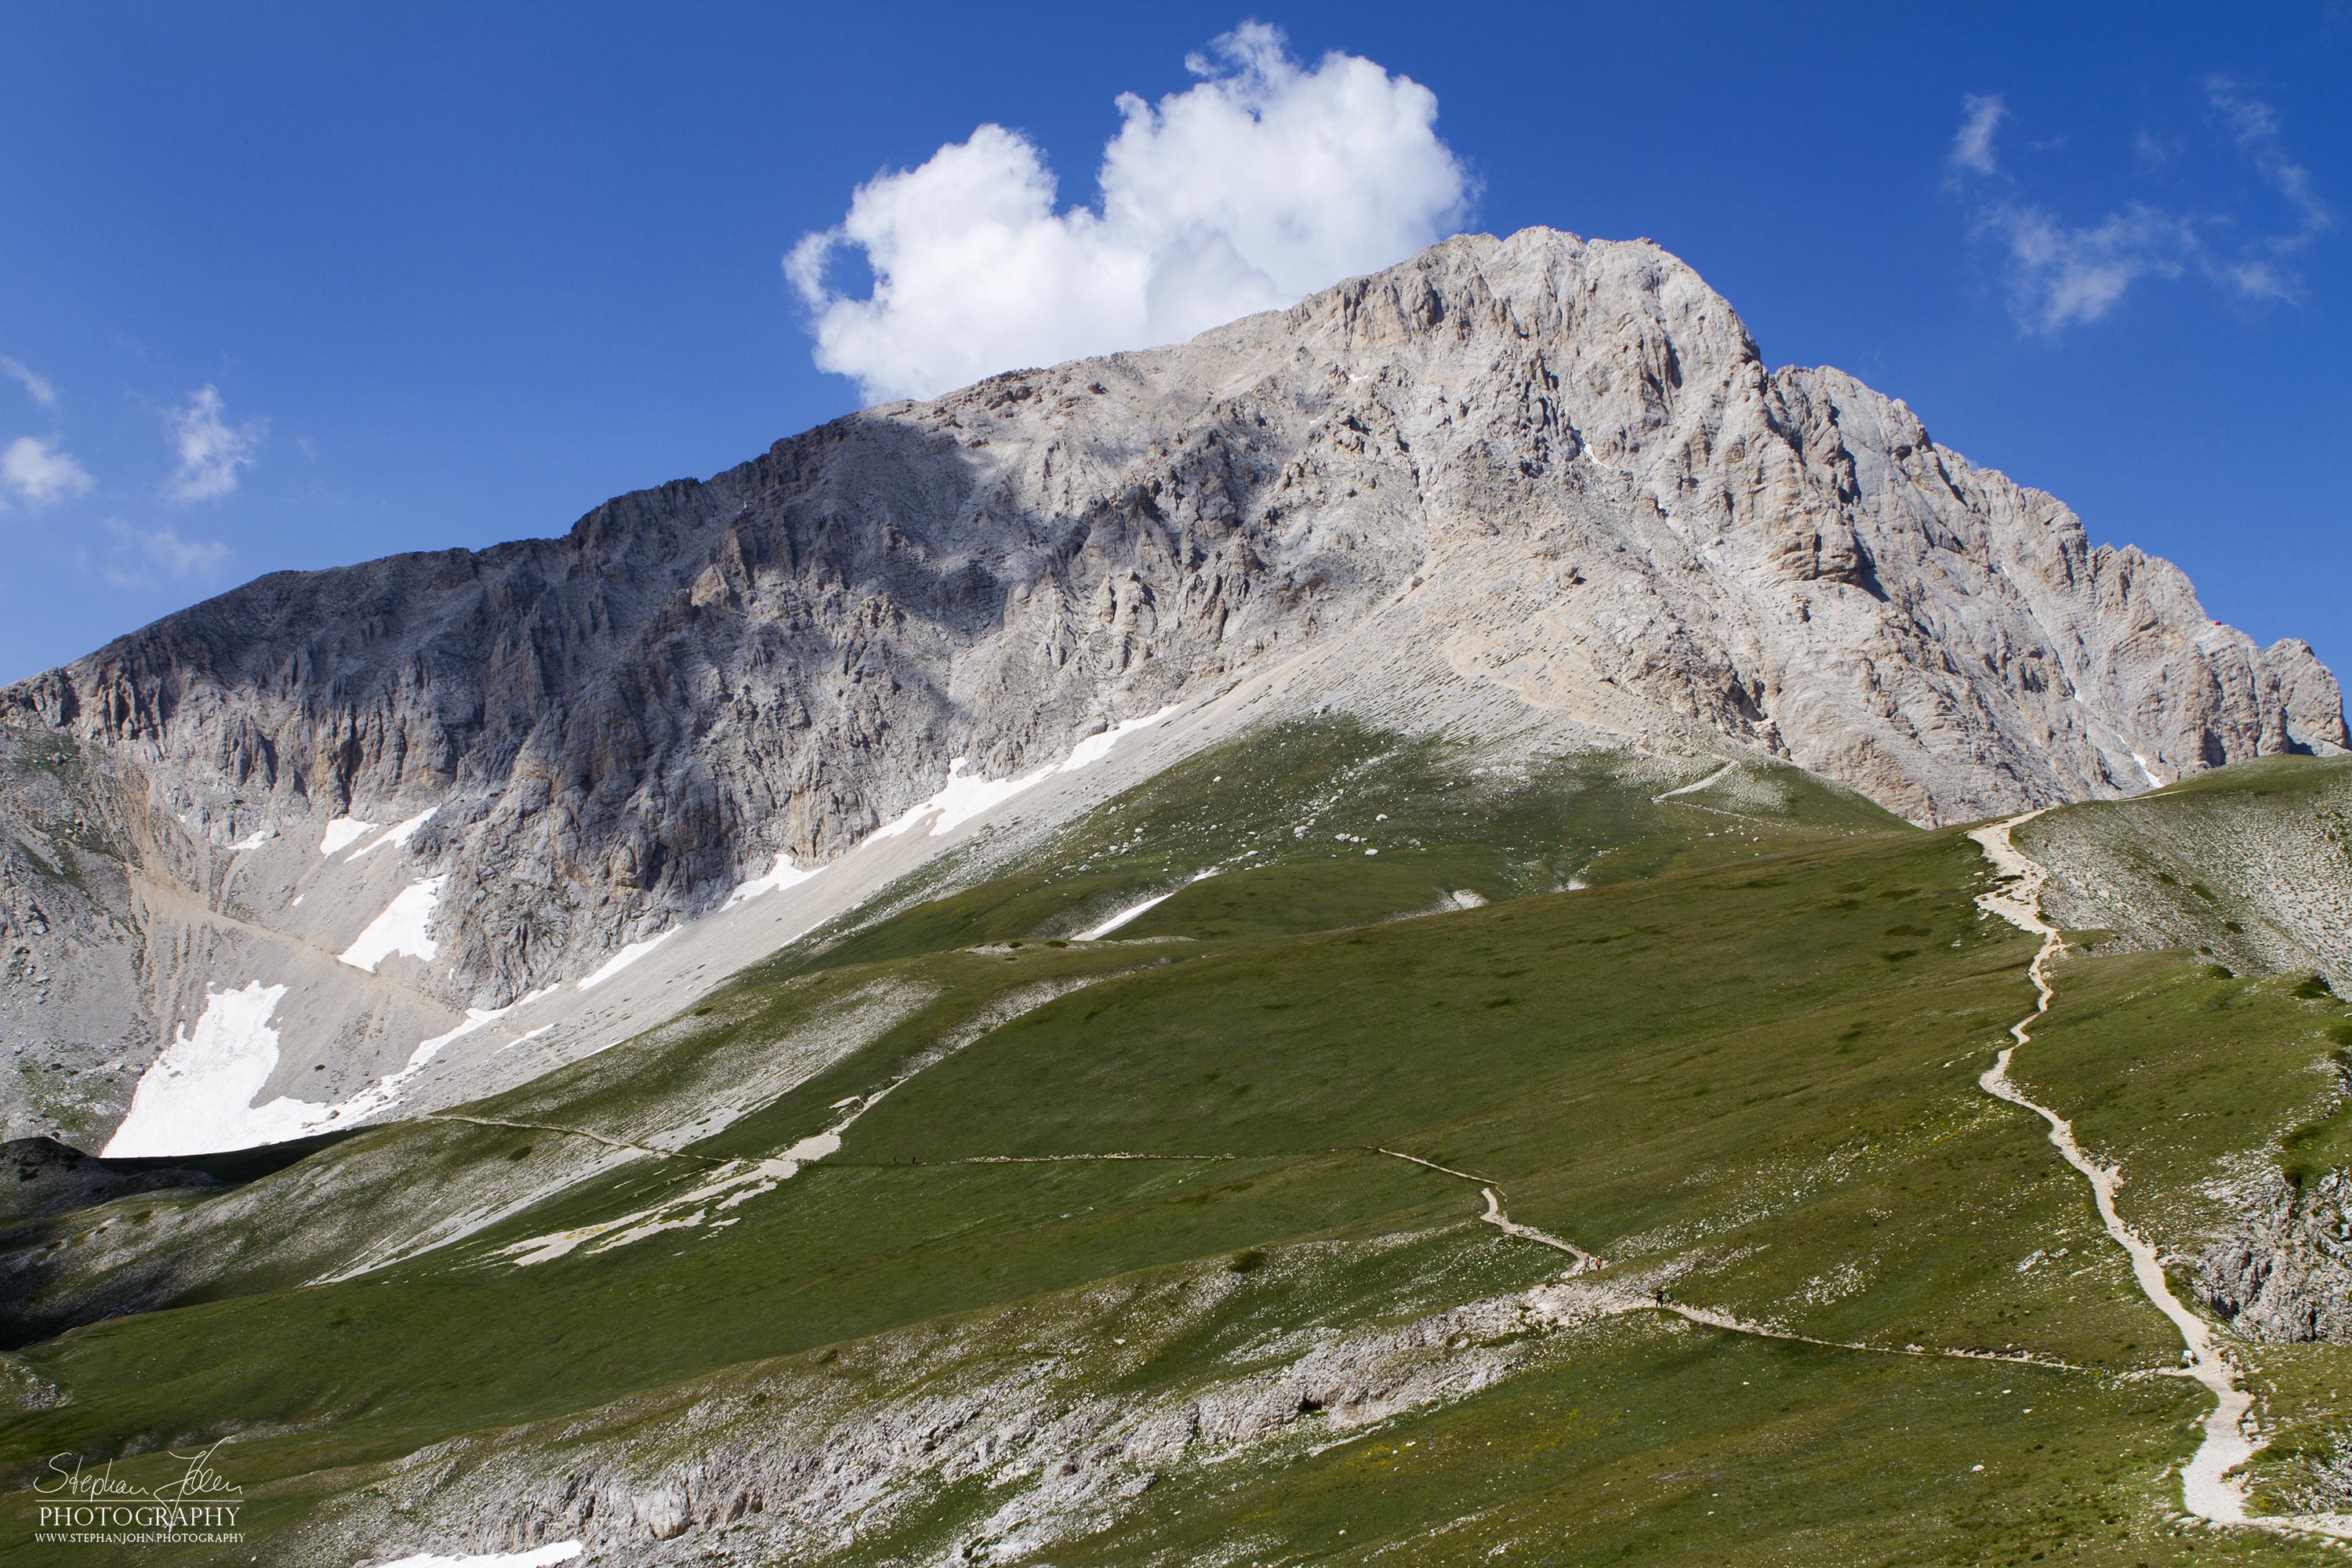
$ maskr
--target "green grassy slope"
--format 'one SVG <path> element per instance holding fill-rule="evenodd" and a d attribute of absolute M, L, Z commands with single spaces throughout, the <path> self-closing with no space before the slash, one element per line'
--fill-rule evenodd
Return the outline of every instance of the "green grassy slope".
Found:
<path fill-rule="evenodd" d="M 1903 823 L 1865 800 L 1793 768 L 1749 762 L 1726 771 L 1711 757 L 1671 763 L 1624 754 L 1568 752 L 1506 760 L 1461 742 L 1396 734 L 1337 716 L 1271 723 L 1186 759 L 1088 816 L 1003 873 L 822 947 L 821 963 L 854 963 L 995 940 L 1077 934 L 1148 895 L 1174 895 L 1116 933 L 1122 939 L 1156 935 L 1250 938 L 1328 929 L 1449 907 L 1458 893 L 1490 900 L 1625 880 L 1857 835 L 1903 831 Z M 963 867 L 950 860 L 928 874 L 935 887 L 957 879 Z M 1685 793 L 1654 798 L 1713 775 L 1715 784 Z"/>
<path fill-rule="evenodd" d="M 17 1486 L 60 1450 L 156 1472 L 162 1449 L 212 1441 L 254 1497 L 251 1542 L 173 1561 L 355 1562 L 483 1540 L 485 1519 L 544 1540 L 600 1531 L 751 1563 L 2076 1562 L 2323 1561 L 2317 1545 L 2182 1525 L 2172 1483 L 2209 1401 L 2164 1368 L 2179 1351 L 2035 1122 L 1975 1084 L 2031 996 L 2032 939 L 1976 910 L 1987 868 L 1963 836 L 1895 829 L 1828 792 L 1681 795 L 1592 763 L 1475 784 L 1337 729 L 1267 736 L 1117 802 L 1016 874 L 756 970 L 695 1015 L 462 1114 L 371 1131 L 225 1195 L 131 1198 L 30 1223 L 0 1242 L 53 1315 L 152 1305 L 25 1345 L 2 1370 L 31 1394 L 0 1429 L 0 1466 Z M 2188 953 L 2089 953 L 2061 965 L 2059 1005 L 2014 1071 L 2127 1170 L 2126 1214 L 2175 1250 L 2217 1219 L 2204 1187 L 2233 1160 L 2339 1157 L 2325 1079 L 2345 1008 L 2287 980 L 2222 980 Z M 2352 1370 L 2336 1346 L 2246 1347 L 2286 1450 L 2325 1445 Z M 1102 900 L 1198 869 L 1210 845 L 1266 853 L 1173 897 L 1115 942 L 1067 941 Z M 476 1226 L 450 1245 L 326 1283 L 414 1230 L 418 1211 Z M 1601 1256 L 1600 1268 L 1479 1222 L 1486 1183 L 1528 1225 Z M 855 1113 L 837 1151 L 765 1183 L 753 1166 Z M 1494 902 L 1397 920 L 1461 889 Z M 1687 1321 L 1666 1300 L 1786 1337 Z M 0 1536 L 0 1562 L 44 1560 L 19 1537 Z"/>

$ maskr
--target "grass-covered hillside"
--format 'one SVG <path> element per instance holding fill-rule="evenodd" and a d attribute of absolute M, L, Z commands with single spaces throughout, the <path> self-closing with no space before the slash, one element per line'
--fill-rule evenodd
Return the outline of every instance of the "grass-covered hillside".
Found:
<path fill-rule="evenodd" d="M 902 893 L 862 926 L 819 933 L 662 1029 L 489 1101 L 360 1134 L 249 1181 L 131 1194 L 19 1220 L 1 1242 L 16 1331 L 0 1464 L 18 1488 L 59 1451 L 142 1477 L 205 1442 L 248 1497 L 248 1541 L 169 1561 L 341 1564 L 578 1539 L 591 1562 L 778 1563 L 2176 1563 L 2334 1561 L 2317 1540 L 2184 1520 L 2177 1479 L 2212 1399 L 2173 1372 L 2182 1349 L 2036 1121 L 1977 1083 L 2032 1000 L 2033 937 L 1979 909 L 1991 872 L 1960 832 L 1918 833 L 1794 773 L 1563 756 L 1503 772 L 1338 725 L 1268 731 L 1174 769 L 975 887 Z M 2095 940 L 2055 963 L 2055 1004 L 2011 1074 L 2124 1172 L 2123 1217 L 2179 1257 L 2220 1226 L 2219 1175 L 2352 1159 L 2331 1053 L 2352 1044 L 2352 1008 L 2306 977 Z M 2234 1343 L 2270 1445 L 2251 1474 L 2257 1510 L 2321 1505 L 2352 1366 L 2336 1344 Z M 0 1563 L 59 1561 L 20 1531 L 0 1537 Z M 1101 941 L 1079 934 L 1167 892 Z"/>

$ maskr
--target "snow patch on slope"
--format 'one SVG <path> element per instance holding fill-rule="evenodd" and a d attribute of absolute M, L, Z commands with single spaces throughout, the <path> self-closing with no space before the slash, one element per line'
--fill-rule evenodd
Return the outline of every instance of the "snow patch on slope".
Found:
<path fill-rule="evenodd" d="M 404 846 L 410 838 L 428 822 L 437 810 L 436 805 L 388 829 L 350 857 L 352 863 L 387 846 L 397 848 Z"/>
<path fill-rule="evenodd" d="M 959 757 L 950 760 L 949 781 L 939 793 L 870 835 L 873 840 L 906 835 L 929 818 L 929 836 L 938 837 L 1043 782 L 1056 770 L 1052 764 L 1026 775 L 1001 780 L 984 780 L 965 773 L 969 759 Z"/>
<path fill-rule="evenodd" d="M 184 1026 L 142 1077 L 128 1113 L 101 1152 L 109 1158 L 194 1154 L 245 1148 L 299 1136 L 312 1126 L 320 1108 L 280 1098 L 260 1108 L 252 1103 L 278 1065 L 279 1034 L 268 1022 L 289 987 L 254 982 L 239 989 L 207 992 L 206 1005 L 192 1034 Z"/>
<path fill-rule="evenodd" d="M 252 1103 L 278 1065 L 280 1033 L 268 1023 L 290 987 L 254 983 L 239 990 L 213 993 L 192 1037 L 184 1029 L 141 1079 L 129 1113 L 102 1152 L 109 1157 L 142 1157 L 213 1152 L 258 1146 L 366 1120 L 398 1103 L 406 1086 L 450 1044 L 548 994 L 536 991 L 500 1009 L 470 1009 L 456 1029 L 421 1041 L 402 1068 L 332 1106 L 281 1096 L 257 1106 Z M 555 1027 L 549 1023 L 508 1043 L 517 1046 Z"/>
<path fill-rule="evenodd" d="M 320 851 L 322 857 L 331 858 L 366 834 L 375 830 L 377 825 L 346 816 L 331 820 L 324 832 Z"/>
<path fill-rule="evenodd" d="M 677 927 L 654 937 L 625 945 L 596 970 L 578 982 L 579 990 L 588 990 L 610 979 L 647 954 L 677 933 Z"/>
<path fill-rule="evenodd" d="M 583 1543 L 576 1540 L 544 1546 L 520 1552 L 454 1555 L 426 1553 L 414 1555 L 381 1564 L 378 1568 L 550 1568 L 580 1558 L 584 1549 Z"/>
<path fill-rule="evenodd" d="M 1160 723 L 1175 714 L 1181 703 L 1170 705 L 1155 713 L 1127 721 L 1079 742 L 1057 771 L 1073 772 L 1104 760 L 1118 742 L 1128 735 Z"/>
<path fill-rule="evenodd" d="M 1053 776 L 1083 769 L 1108 757 L 1114 745 L 1128 735 L 1162 721 L 1178 711 L 1182 704 L 1172 704 L 1156 713 L 1127 721 L 1079 742 L 1067 758 L 1024 775 L 1000 780 L 986 780 L 966 774 L 968 759 L 960 757 L 950 760 L 949 783 L 937 794 L 868 836 L 869 841 L 907 834 L 929 819 L 930 837 L 940 837 Z"/>
<path fill-rule="evenodd" d="M 373 973 L 390 957 L 403 952 L 430 962 L 437 952 L 437 943 L 428 931 L 446 875 L 420 881 L 404 890 L 340 957 L 341 963 Z"/>
<path fill-rule="evenodd" d="M 795 867 L 790 854 L 780 854 L 769 873 L 765 876 L 739 884 L 721 907 L 722 913 L 765 893 L 787 889 L 814 878 L 824 868 L 820 867 L 803 868 Z"/>
<path fill-rule="evenodd" d="M 516 1267 L 527 1267 L 565 1257 L 586 1242 L 598 1241 L 592 1252 L 602 1253 L 671 1230 L 696 1228 L 751 1198 L 774 1190 L 782 1182 L 793 1178 L 803 1164 L 829 1157 L 842 1147 L 838 1131 L 831 1130 L 804 1138 L 775 1156 L 756 1160 L 732 1160 L 717 1168 L 709 1179 L 682 1194 L 641 1210 L 592 1225 L 530 1238 L 501 1248 L 499 1256 L 512 1258 Z"/>
<path fill-rule="evenodd" d="M 450 1031 L 421 1041 L 401 1069 L 382 1079 L 334 1107 L 321 1120 L 341 1123 L 364 1119 L 398 1102 L 403 1090 L 446 1046 L 499 1020 L 541 994 L 537 993 L 499 1009 L 467 1009 L 466 1020 Z"/>
<path fill-rule="evenodd" d="M 1184 888 L 1216 875 L 1216 868 L 1208 868 L 1195 873 L 1183 883 L 1123 909 L 1104 921 L 1077 934 L 1076 940 L 1087 941 L 1099 940 L 1164 901 Z"/>

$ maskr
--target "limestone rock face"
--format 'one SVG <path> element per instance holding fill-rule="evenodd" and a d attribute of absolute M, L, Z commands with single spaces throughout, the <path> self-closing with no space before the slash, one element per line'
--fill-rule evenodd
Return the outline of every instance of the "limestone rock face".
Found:
<path fill-rule="evenodd" d="M 2341 1172 L 2324 1173 L 2306 1194 L 2272 1172 L 2238 1205 L 2240 1218 L 2196 1259 L 2195 1285 L 2202 1303 L 2234 1331 L 2249 1339 L 2276 1342 L 2352 1342 L 2352 1196 Z"/>
<path fill-rule="evenodd" d="M 338 815 L 392 824 L 434 808 L 403 852 L 442 876 L 432 955 L 411 983 L 443 1002 L 492 1005 L 715 901 L 780 851 L 824 859 L 942 786 L 953 757 L 991 778 L 1061 755 L 1089 732 L 1376 626 L 1469 676 L 1628 742 L 1701 731 L 1794 761 L 1926 823 L 2133 791 L 2232 759 L 2347 743 L 2336 682 L 2300 642 L 2264 647 L 2208 618 L 2179 570 L 2128 548 L 2093 547 L 2065 506 L 1936 444 L 1909 408 L 1832 369 L 1768 369 L 1731 306 L 1658 247 L 1537 231 L 1453 238 L 1403 264 L 1172 347 L 1005 374 L 930 402 L 881 405 L 788 439 L 740 468 L 614 499 L 558 538 L 268 576 L 0 693 L 0 725 L 70 742 L 144 805 L 139 841 L 197 888 L 223 851 L 265 828 L 314 835 Z M 155 1017 L 190 1016 L 155 990 Z"/>

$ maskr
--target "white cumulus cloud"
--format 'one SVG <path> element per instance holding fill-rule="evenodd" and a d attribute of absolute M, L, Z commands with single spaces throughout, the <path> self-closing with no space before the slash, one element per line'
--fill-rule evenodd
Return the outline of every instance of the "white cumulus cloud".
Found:
<path fill-rule="evenodd" d="M 1287 305 L 1316 288 L 1395 262 L 1454 229 L 1475 193 L 1468 173 L 1434 131 L 1437 100 L 1426 88 L 1363 58 L 1335 52 L 1308 68 L 1293 59 L 1278 29 L 1250 22 L 1185 62 L 1199 81 L 1152 104 L 1131 93 L 1116 100 L 1122 124 L 1103 151 L 1097 205 L 1057 209 L 1057 184 L 1037 146 L 1017 132 L 988 123 L 914 169 L 884 174 L 858 188 L 841 225 L 804 237 L 785 258 L 786 276 L 812 312 L 817 364 L 856 379 L 869 398 L 929 395 L 1008 368 L 1180 340 L 1248 312 Z M 835 291 L 825 274 L 845 251 L 861 258 L 872 279 L 864 296 Z"/>
<path fill-rule="evenodd" d="M 15 358 L 0 354 L 0 373 L 19 383 L 32 398 L 42 406 L 54 406 L 57 401 L 57 393 L 52 383 Z"/>
<path fill-rule="evenodd" d="M 267 421 L 254 421 L 232 426 L 224 418 L 224 401 L 216 388 L 209 384 L 190 395 L 185 404 L 172 412 L 169 423 L 179 465 L 167 489 L 173 500 L 187 501 L 213 499 L 233 492 L 239 480 L 239 470 L 253 466 L 257 447 L 267 431 Z"/>
<path fill-rule="evenodd" d="M 15 439 L 0 454 L 0 480 L 26 501 L 37 505 L 88 492 L 93 485 L 89 475 L 76 459 L 52 441 L 28 436 Z"/>

